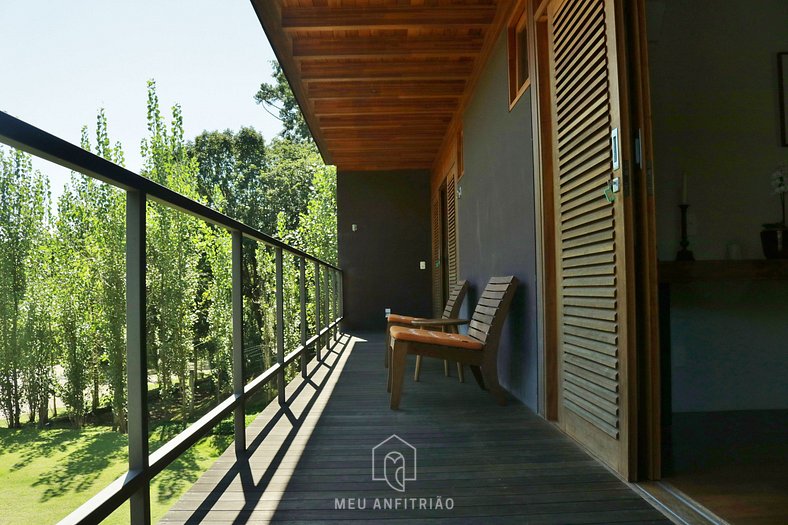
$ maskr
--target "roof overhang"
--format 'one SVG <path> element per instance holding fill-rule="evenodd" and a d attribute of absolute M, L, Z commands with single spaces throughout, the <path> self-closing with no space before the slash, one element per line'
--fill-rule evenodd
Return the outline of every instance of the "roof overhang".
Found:
<path fill-rule="evenodd" d="M 336 165 L 341 170 L 382 170 L 430 168 L 469 94 L 484 60 L 512 3 L 508 0 L 436 0 L 418 1 L 382 0 L 370 8 L 366 0 L 251 0 L 326 163 Z"/>

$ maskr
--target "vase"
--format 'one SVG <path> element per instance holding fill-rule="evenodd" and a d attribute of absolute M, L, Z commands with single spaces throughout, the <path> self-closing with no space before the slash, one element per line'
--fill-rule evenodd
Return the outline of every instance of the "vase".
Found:
<path fill-rule="evenodd" d="M 764 254 L 767 259 L 788 259 L 788 229 L 784 228 L 778 228 L 776 229 L 768 229 L 761 231 L 761 241 Z"/>

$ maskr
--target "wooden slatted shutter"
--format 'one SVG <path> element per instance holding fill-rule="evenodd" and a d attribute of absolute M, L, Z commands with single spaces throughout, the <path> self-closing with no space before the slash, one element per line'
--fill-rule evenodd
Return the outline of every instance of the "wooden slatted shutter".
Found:
<path fill-rule="evenodd" d="M 457 167 L 455 162 L 447 175 L 446 182 L 446 197 L 447 201 L 446 206 L 447 214 L 446 218 L 447 224 L 447 251 L 446 258 L 448 277 L 448 285 L 450 286 L 456 283 L 458 279 L 458 261 L 457 238 Z"/>
<path fill-rule="evenodd" d="M 443 271 L 442 266 L 444 263 L 441 252 L 442 240 L 442 222 L 441 211 L 440 192 L 438 191 L 432 201 L 431 208 L 432 248 L 432 298 L 433 316 L 436 318 L 440 316 L 443 308 Z"/>
<path fill-rule="evenodd" d="M 634 431 L 629 422 L 627 369 L 629 318 L 627 299 L 625 205 L 624 192 L 612 193 L 612 179 L 622 177 L 620 168 L 613 163 L 613 138 L 621 125 L 615 27 L 614 0 L 553 0 L 549 10 L 554 164 L 557 255 L 558 311 L 559 421 L 563 429 L 624 476 L 630 477 L 629 439 Z"/>

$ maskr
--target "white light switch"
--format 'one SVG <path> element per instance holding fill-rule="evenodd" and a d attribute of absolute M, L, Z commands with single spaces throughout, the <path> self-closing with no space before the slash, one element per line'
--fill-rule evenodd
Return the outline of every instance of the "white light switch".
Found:
<path fill-rule="evenodd" d="M 391 308 L 385 308 L 385 316 L 388 317 L 391 313 Z"/>
<path fill-rule="evenodd" d="M 356 232 L 358 228 L 357 224 L 352 224 L 352 231 L 355 232 Z"/>
<path fill-rule="evenodd" d="M 426 261 L 420 261 L 419 265 L 421 270 L 425 270 L 426 268 Z"/>

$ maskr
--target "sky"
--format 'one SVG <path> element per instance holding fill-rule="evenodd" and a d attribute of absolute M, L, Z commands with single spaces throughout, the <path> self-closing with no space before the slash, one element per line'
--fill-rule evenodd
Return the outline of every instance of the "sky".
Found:
<path fill-rule="evenodd" d="M 82 125 L 88 125 L 94 134 L 97 109 L 104 108 L 108 119 L 110 139 L 123 143 L 127 168 L 138 173 L 141 166 L 140 142 L 146 135 L 146 81 L 154 78 L 165 120 L 169 121 L 171 105 L 179 103 L 183 110 L 186 136 L 188 140 L 205 130 L 238 129 L 242 126 L 253 126 L 269 140 L 281 130 L 280 123 L 252 100 L 261 82 L 271 82 L 270 62 L 274 55 L 249 0 L 68 0 L 0 0 L 0 47 L 3 51 L 0 63 L 0 110 L 10 114 L 74 144 L 78 144 Z M 50 177 L 54 198 L 58 196 L 69 177 L 69 171 L 37 158 L 34 166 Z"/>

